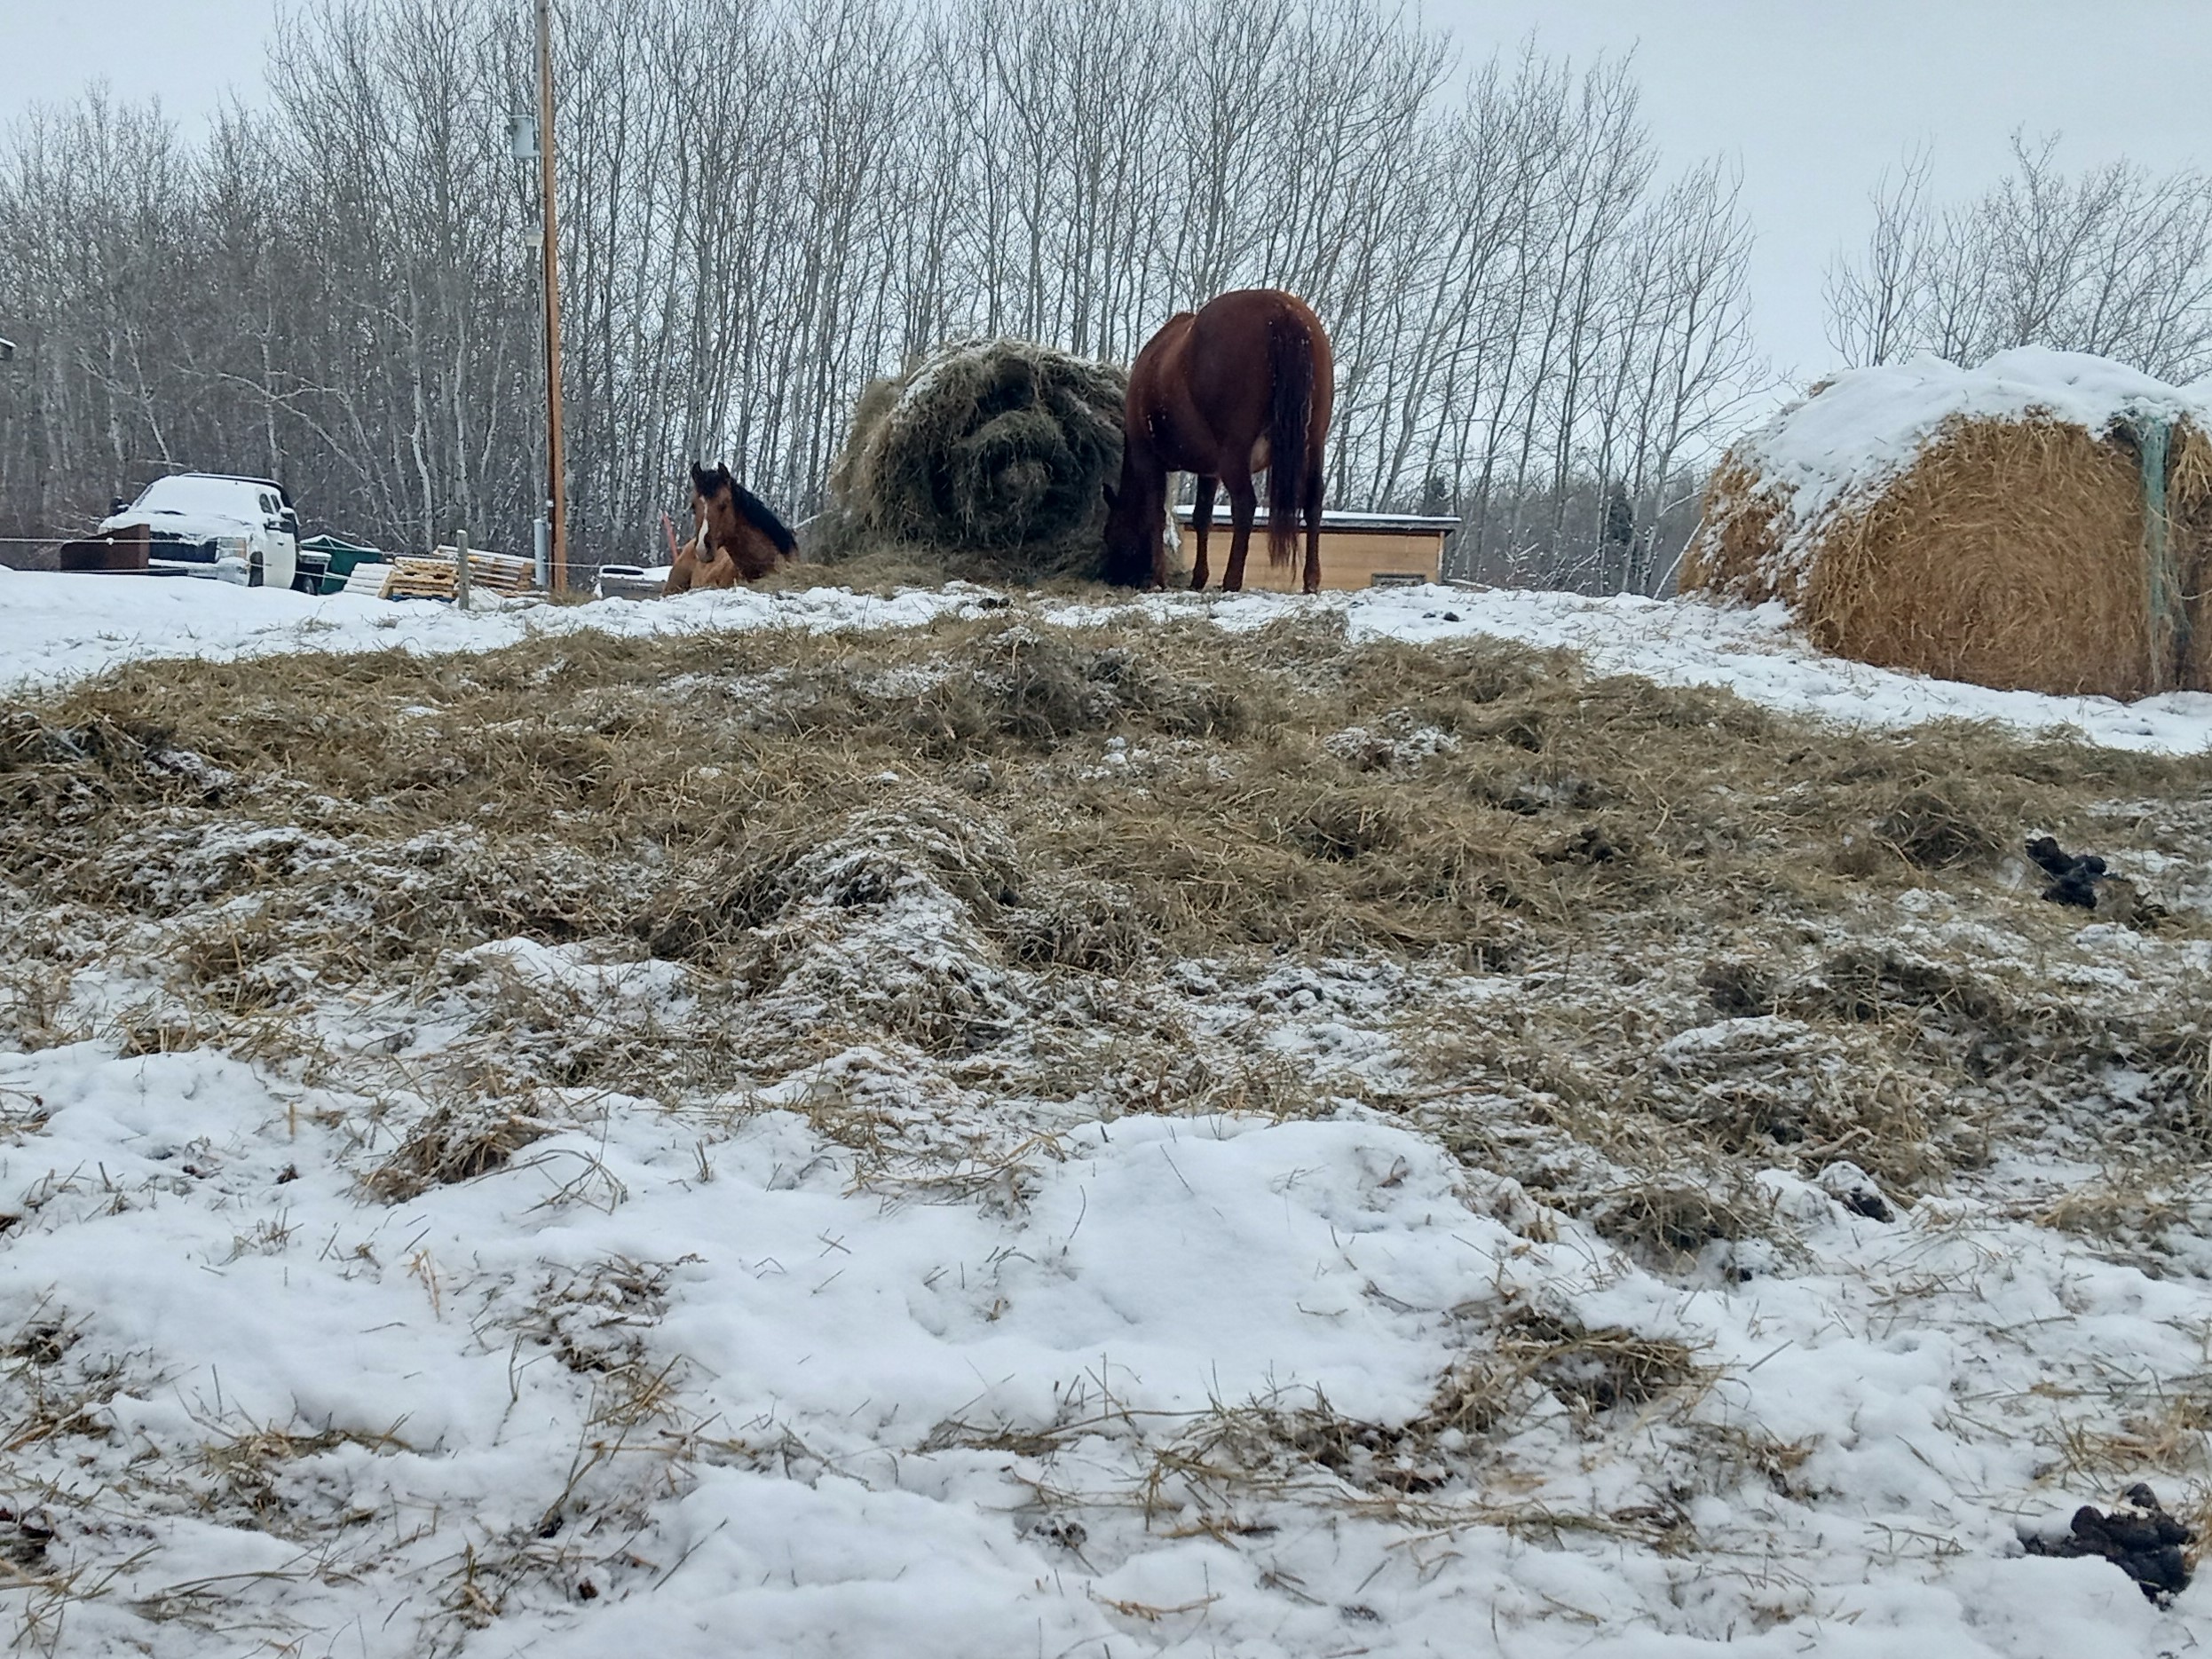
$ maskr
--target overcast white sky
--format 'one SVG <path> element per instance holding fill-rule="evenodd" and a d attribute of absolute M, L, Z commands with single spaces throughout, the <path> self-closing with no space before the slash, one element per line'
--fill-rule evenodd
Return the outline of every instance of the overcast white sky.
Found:
<path fill-rule="evenodd" d="M 1933 146 L 1938 191 L 1966 194 L 2002 170 L 2011 130 L 2063 131 L 2069 166 L 2127 153 L 2155 167 L 2212 163 L 2212 0 L 1427 0 L 1426 15 L 1450 27 L 1472 59 L 1535 32 L 1541 47 L 1580 58 L 1634 49 L 1650 123 L 1671 165 L 1718 152 L 1739 161 L 1758 236 L 1753 295 L 1761 344 L 1781 367 L 1807 380 L 1827 367 L 1820 297 L 1822 270 L 1835 249 L 1862 238 L 1870 216 L 1866 196 L 1882 170 L 1916 142 Z M 275 0 L 0 0 L 0 118 L 36 99 L 67 97 L 99 75 L 126 98 L 159 94 L 172 115 L 195 123 L 232 89 L 257 100 Z"/>

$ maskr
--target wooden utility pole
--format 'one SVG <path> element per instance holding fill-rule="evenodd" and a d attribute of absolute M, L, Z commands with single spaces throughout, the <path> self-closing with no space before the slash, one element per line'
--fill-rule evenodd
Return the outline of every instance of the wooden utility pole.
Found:
<path fill-rule="evenodd" d="M 536 10 L 542 249 L 541 254 L 547 410 L 547 494 L 549 519 L 549 585 L 555 593 L 566 591 L 567 577 L 559 299 L 555 180 L 553 81 L 551 59 L 550 0 L 537 0 Z"/>

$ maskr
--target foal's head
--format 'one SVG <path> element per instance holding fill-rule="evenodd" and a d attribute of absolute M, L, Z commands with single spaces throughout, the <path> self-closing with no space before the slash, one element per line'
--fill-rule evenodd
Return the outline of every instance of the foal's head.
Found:
<path fill-rule="evenodd" d="M 719 463 L 712 471 L 694 463 L 691 469 L 695 535 L 702 552 L 734 544 L 739 535 L 739 513 L 735 480 L 725 464 Z"/>

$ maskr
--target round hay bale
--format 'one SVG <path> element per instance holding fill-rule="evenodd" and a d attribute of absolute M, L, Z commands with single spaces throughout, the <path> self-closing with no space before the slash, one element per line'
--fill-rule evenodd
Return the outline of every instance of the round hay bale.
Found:
<path fill-rule="evenodd" d="M 2205 595 L 2212 554 L 2212 402 L 2099 359 L 2031 348 L 2003 353 L 1972 372 L 1929 358 L 1840 375 L 1734 445 L 1714 472 L 1679 587 L 1753 603 L 1781 599 L 1817 646 L 1873 664 L 2006 689 L 2129 699 L 2179 688 L 2212 689 L 2212 607 Z"/>
<path fill-rule="evenodd" d="M 1103 557 L 1104 486 L 1118 474 L 1126 373 L 1032 344 L 1010 340 L 970 340 L 943 346 L 903 377 L 872 383 L 860 397 L 850 437 L 833 471 L 818 549 L 828 560 L 893 550 L 923 556 L 956 575 L 1016 581 L 1099 574 Z"/>

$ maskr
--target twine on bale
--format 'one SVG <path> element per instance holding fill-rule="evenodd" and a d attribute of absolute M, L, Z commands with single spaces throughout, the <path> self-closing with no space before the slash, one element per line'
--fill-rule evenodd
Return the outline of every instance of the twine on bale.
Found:
<path fill-rule="evenodd" d="M 2143 549 L 2152 686 L 2153 692 L 2172 690 L 2180 681 L 2188 653 L 2189 621 L 2174 553 L 2172 530 L 2169 514 L 2168 462 L 2173 431 L 2171 418 L 2153 413 L 2130 412 L 2121 429 L 2133 439 L 2137 454 L 2143 510 Z"/>
<path fill-rule="evenodd" d="M 1103 489 L 1120 468 L 1126 375 L 1117 368 L 1018 340 L 971 340 L 944 346 L 902 378 L 873 383 L 861 396 L 849 438 L 830 477 L 830 501 L 816 539 L 819 557 L 833 561 L 885 550 L 920 555 L 956 575 L 1031 581 L 1056 576 L 1096 576 L 1102 563 Z"/>

